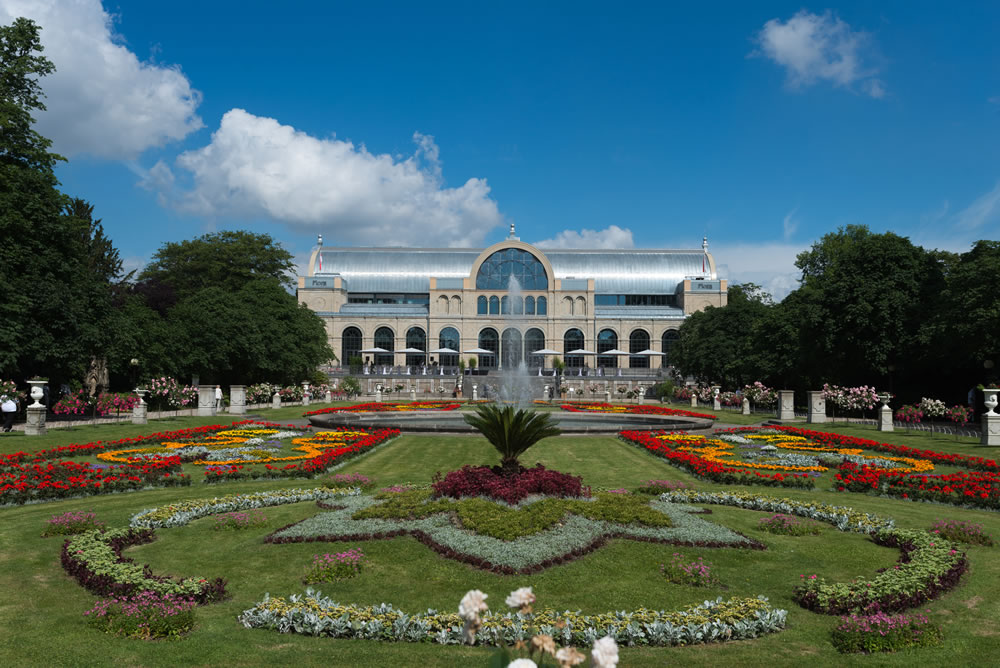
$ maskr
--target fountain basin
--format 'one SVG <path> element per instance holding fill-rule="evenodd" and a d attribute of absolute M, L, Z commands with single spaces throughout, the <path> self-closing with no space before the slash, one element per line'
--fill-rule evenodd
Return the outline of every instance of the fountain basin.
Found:
<path fill-rule="evenodd" d="M 480 433 L 465 422 L 461 411 L 407 411 L 409 412 L 364 413 L 332 412 L 308 417 L 313 426 L 326 429 L 342 427 L 371 429 L 394 428 L 406 432 Z M 710 430 L 713 425 L 713 420 L 676 416 L 646 415 L 606 413 L 583 413 L 557 412 L 552 414 L 563 434 L 614 434 L 624 430 L 649 430 L 682 431 Z"/>

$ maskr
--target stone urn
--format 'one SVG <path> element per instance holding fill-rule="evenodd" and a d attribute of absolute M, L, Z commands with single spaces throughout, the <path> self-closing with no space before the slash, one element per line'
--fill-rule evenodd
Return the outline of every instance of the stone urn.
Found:
<path fill-rule="evenodd" d="M 148 392 L 148 390 L 143 388 L 137 388 L 133 391 L 138 395 L 140 405 L 145 405 L 146 403 L 144 400 L 144 398 Z"/>
<path fill-rule="evenodd" d="M 991 415 L 997 415 L 994 411 L 998 404 L 998 394 L 1000 394 L 1000 389 L 996 388 L 984 388 L 984 403 L 988 410 L 986 414 Z"/>
<path fill-rule="evenodd" d="M 42 408 L 41 400 L 44 395 L 43 386 L 48 383 L 47 379 L 38 379 L 36 380 L 29 380 L 27 381 L 31 387 L 29 395 L 35 402 L 28 407 L 32 408 Z"/>

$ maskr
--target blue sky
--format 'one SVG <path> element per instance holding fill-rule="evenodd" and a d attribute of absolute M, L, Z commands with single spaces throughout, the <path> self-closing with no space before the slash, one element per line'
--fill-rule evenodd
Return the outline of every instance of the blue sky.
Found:
<path fill-rule="evenodd" d="M 242 228 L 272 234 L 302 261 L 321 232 L 329 245 L 487 245 L 504 237 L 511 221 L 524 241 L 567 247 L 698 247 L 706 234 L 722 272 L 735 281 L 756 281 L 781 297 L 796 285 L 795 255 L 825 234 L 852 222 L 905 235 L 921 245 L 963 251 L 977 238 L 997 238 L 1000 205 L 1000 4 L 986 2 L 805 5 L 794 3 L 631 3 L 354 3 L 97 0 L 0 0 L 0 22 L 27 15 L 43 25 L 43 44 L 59 71 L 43 81 L 49 110 L 38 115 L 38 127 L 70 161 L 57 171 L 66 193 L 90 200 L 130 266 L 140 266 L 162 244 L 221 229 Z"/>

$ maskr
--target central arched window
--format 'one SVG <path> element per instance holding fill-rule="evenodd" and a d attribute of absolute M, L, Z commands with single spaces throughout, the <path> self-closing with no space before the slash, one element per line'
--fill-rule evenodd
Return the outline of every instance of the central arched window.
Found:
<path fill-rule="evenodd" d="M 478 362 L 480 368 L 495 368 L 498 362 L 499 346 L 499 336 L 496 330 L 492 328 L 485 328 L 480 332 L 478 342 L 479 348 L 491 351 L 491 354 L 480 354 Z"/>
<path fill-rule="evenodd" d="M 618 336 L 613 330 L 605 329 L 598 334 L 597 343 L 597 351 L 599 355 L 597 359 L 597 363 L 599 367 L 613 368 L 618 366 L 617 357 L 613 355 L 602 355 L 601 353 L 612 350 L 617 349 L 618 343 Z"/>
<path fill-rule="evenodd" d="M 518 368 L 523 359 L 523 345 L 521 332 L 513 328 L 509 328 L 503 331 L 501 339 L 502 345 L 502 367 L 510 369 Z"/>
<path fill-rule="evenodd" d="M 460 336 L 458 330 L 452 327 L 446 327 L 440 331 L 438 346 L 440 348 L 448 348 L 456 351 L 460 351 Z M 453 354 L 443 353 L 439 355 L 439 364 L 443 366 L 458 366 L 459 354 Z"/>
<path fill-rule="evenodd" d="M 507 248 L 491 254 L 481 265 L 476 279 L 476 289 L 507 290 L 510 286 L 511 280 L 515 279 L 521 290 L 546 290 L 548 286 L 547 274 L 543 265 L 533 254 L 524 250 L 513 248 Z"/>
<path fill-rule="evenodd" d="M 630 368 L 650 368 L 649 357 L 636 355 L 638 353 L 650 349 L 650 338 L 648 333 L 641 329 L 635 329 L 630 336 L 630 345 L 629 352 L 632 353 L 629 364 Z"/>
<path fill-rule="evenodd" d="M 584 358 L 580 355 L 567 355 L 570 351 L 584 349 L 584 333 L 580 330 L 575 328 L 569 330 L 565 333 L 563 342 L 564 362 L 566 366 L 575 368 L 584 366 Z"/>
<path fill-rule="evenodd" d="M 427 352 L 425 331 L 420 327 L 415 326 L 408 329 L 406 336 L 406 347 L 420 350 Z M 426 363 L 427 359 L 425 354 L 407 353 L 406 358 L 406 366 L 418 366 Z"/>
<path fill-rule="evenodd" d="M 537 328 L 531 328 L 524 334 L 524 347 L 526 355 L 526 361 L 529 367 L 538 367 L 543 366 L 544 360 L 544 355 L 531 355 L 535 351 L 545 349 L 545 337 L 543 331 Z"/>
<path fill-rule="evenodd" d="M 353 366 L 355 362 L 361 359 L 362 339 L 362 331 L 356 327 L 346 327 L 342 334 L 342 351 L 341 364 L 346 365 Z"/>
<path fill-rule="evenodd" d="M 377 365 L 383 365 L 390 366 L 394 364 L 394 356 L 392 352 L 395 348 L 394 335 L 393 331 L 387 327 L 379 327 L 374 334 L 374 346 L 389 351 L 386 353 L 379 353 L 375 355 L 374 363 Z"/>

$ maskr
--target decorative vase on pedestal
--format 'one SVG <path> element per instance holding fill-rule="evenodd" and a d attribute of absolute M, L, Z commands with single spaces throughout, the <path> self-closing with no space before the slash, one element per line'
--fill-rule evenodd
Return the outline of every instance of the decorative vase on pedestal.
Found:
<path fill-rule="evenodd" d="M 144 402 L 144 397 L 148 390 L 138 388 L 134 390 L 140 400 L 133 407 L 131 421 L 134 424 L 147 424 L 148 421 L 147 414 L 148 405 Z"/>
<path fill-rule="evenodd" d="M 43 435 L 47 433 L 46 422 L 46 408 L 40 401 L 44 395 L 43 386 L 48 383 L 47 379 L 36 379 L 27 381 L 31 386 L 30 395 L 34 402 L 27 407 L 27 412 L 25 428 L 25 435 Z"/>

